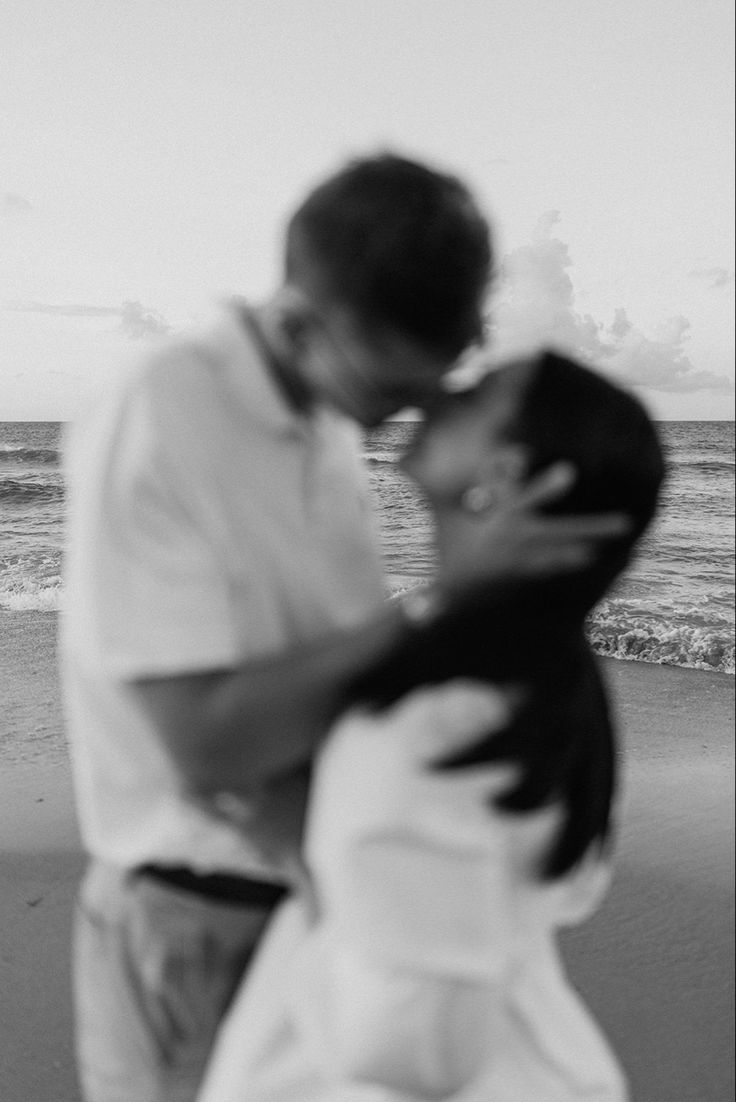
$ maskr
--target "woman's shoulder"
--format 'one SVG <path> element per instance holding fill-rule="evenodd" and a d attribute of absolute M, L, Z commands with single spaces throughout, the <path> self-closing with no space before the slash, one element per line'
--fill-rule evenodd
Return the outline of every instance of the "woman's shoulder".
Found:
<path fill-rule="evenodd" d="M 502 729 L 508 724 L 514 708 L 513 694 L 505 687 L 469 678 L 455 678 L 442 683 L 418 687 L 388 707 L 373 710 L 363 706 L 352 709 L 336 723 L 320 756 L 321 762 L 348 755 L 357 759 L 364 754 L 374 756 L 382 751 L 416 764 L 431 763 L 457 752 L 480 737 Z"/>
<path fill-rule="evenodd" d="M 375 712 L 359 707 L 346 714 L 333 729 L 315 761 L 307 820 L 306 845 L 311 859 L 343 860 L 346 852 L 369 837 L 424 834 L 427 824 L 431 835 L 444 831 L 448 821 L 458 819 L 452 809 L 466 809 L 461 817 L 466 819 L 481 802 L 484 820 L 490 796 L 509 781 L 507 766 L 496 765 L 453 773 L 434 767 L 452 753 L 507 722 L 510 707 L 504 691 L 478 682 L 456 680 L 445 684 L 417 689 L 393 705 Z"/>

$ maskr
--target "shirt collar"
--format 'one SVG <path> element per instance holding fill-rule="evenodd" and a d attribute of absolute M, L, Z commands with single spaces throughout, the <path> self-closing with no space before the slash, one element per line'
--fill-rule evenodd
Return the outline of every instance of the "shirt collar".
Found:
<path fill-rule="evenodd" d="M 226 368 L 230 383 L 237 390 L 251 417 L 275 431 L 291 435 L 303 435 L 311 420 L 311 415 L 298 410 L 291 406 L 273 375 L 265 358 L 263 348 L 248 323 L 248 305 L 243 299 L 232 299 L 224 304 L 223 316 L 220 327 L 223 340 L 229 351 Z"/>

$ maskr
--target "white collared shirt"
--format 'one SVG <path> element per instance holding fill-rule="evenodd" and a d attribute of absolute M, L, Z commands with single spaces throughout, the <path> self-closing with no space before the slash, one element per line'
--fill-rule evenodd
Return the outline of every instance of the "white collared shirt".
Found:
<path fill-rule="evenodd" d="M 356 428 L 326 408 L 304 417 L 287 407 L 233 305 L 207 330 L 160 346 L 137 365 L 69 435 L 67 445 L 68 518 L 61 651 L 65 707 L 83 839 L 91 854 L 125 867 L 154 862 L 270 876 L 269 863 L 237 833 L 183 799 L 171 764 L 130 686 L 131 680 L 231 667 L 360 622 L 378 608 L 385 594 Z"/>

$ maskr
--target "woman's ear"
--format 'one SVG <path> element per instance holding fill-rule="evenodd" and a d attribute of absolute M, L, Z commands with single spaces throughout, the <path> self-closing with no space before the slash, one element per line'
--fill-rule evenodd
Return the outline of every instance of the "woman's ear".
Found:
<path fill-rule="evenodd" d="M 526 480 L 529 467 L 529 452 L 522 444 L 509 443 L 496 446 L 484 460 L 479 475 L 479 483 L 493 488 L 497 503 L 506 503 L 514 498 L 521 490 Z"/>

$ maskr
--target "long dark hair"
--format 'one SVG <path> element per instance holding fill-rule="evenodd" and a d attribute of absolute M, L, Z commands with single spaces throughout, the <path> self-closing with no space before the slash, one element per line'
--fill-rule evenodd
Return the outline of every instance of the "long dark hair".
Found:
<path fill-rule="evenodd" d="M 556 513 L 623 511 L 631 518 L 630 533 L 607 545 L 592 565 L 572 574 L 476 586 L 428 624 L 407 630 L 395 647 L 351 685 L 351 698 L 377 709 L 385 708 L 416 687 L 462 677 L 497 683 L 514 682 L 524 685 L 523 702 L 507 727 L 481 738 L 463 752 L 436 764 L 438 769 L 457 769 L 482 762 L 509 761 L 521 766 L 518 781 L 494 800 L 499 809 L 522 814 L 556 802 L 563 808 L 563 820 L 538 872 L 543 880 L 553 880 L 571 869 L 595 841 L 603 848 L 610 836 L 611 808 L 616 782 L 616 752 L 613 722 L 600 671 L 583 633 L 584 617 L 628 562 L 635 544 L 653 516 L 664 473 L 664 460 L 654 425 L 638 401 L 601 376 L 561 356 L 545 352 L 525 374 L 516 410 L 502 435 L 526 446 L 531 455 L 531 473 L 561 458 L 574 462 L 578 475 L 574 488 L 553 508 Z M 522 370 L 512 365 L 486 379 L 477 398 L 486 401 L 504 372 Z"/>

